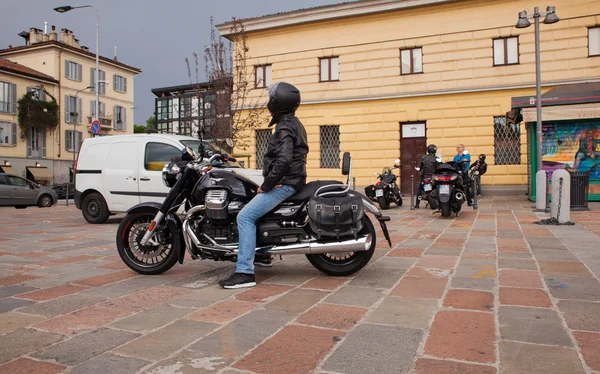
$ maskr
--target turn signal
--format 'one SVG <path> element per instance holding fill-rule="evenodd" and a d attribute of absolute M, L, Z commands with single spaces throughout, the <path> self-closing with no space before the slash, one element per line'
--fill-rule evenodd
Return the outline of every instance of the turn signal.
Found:
<path fill-rule="evenodd" d="M 153 220 L 152 223 L 150 225 L 148 230 L 151 231 L 153 230 L 156 224 L 155 220 L 154 222 Z"/>

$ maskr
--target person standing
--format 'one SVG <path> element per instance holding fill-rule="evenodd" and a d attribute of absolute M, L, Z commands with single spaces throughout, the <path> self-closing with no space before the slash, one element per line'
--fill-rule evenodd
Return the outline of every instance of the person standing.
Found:
<path fill-rule="evenodd" d="M 456 149 L 457 149 L 457 155 L 455 156 L 454 157 L 453 161 L 461 163 L 463 167 L 463 173 L 466 174 L 470 167 L 470 163 L 471 159 L 470 154 L 466 153 L 465 152 L 465 147 L 463 144 L 459 144 Z"/>

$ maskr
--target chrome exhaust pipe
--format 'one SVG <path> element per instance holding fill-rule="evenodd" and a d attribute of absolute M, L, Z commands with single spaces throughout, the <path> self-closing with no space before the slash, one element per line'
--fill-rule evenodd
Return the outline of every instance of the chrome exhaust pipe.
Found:
<path fill-rule="evenodd" d="M 455 195 L 455 199 L 461 202 L 464 200 L 464 196 L 461 192 L 457 192 Z"/>

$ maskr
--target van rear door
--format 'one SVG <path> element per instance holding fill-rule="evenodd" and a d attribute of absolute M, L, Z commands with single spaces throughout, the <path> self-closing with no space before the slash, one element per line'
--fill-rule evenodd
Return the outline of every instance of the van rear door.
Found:
<path fill-rule="evenodd" d="M 110 194 L 109 203 L 109 209 L 112 211 L 125 211 L 140 202 L 138 183 L 138 162 L 140 155 L 140 146 L 139 141 L 122 141 L 114 142 L 110 147 L 104 170 L 104 184 L 105 190 Z"/>
<path fill-rule="evenodd" d="M 155 202 L 162 203 L 167 195 L 170 189 L 163 184 L 162 177 L 162 170 L 164 166 L 170 162 L 172 157 L 177 156 L 181 157 L 182 151 L 173 145 L 159 139 L 152 139 L 145 144 L 145 148 L 143 154 L 143 161 L 140 167 L 139 192 L 141 202 Z"/>

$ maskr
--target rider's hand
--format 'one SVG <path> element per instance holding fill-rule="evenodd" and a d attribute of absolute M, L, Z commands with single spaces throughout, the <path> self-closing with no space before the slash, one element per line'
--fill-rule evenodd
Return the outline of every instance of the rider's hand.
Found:
<path fill-rule="evenodd" d="M 264 193 L 264 190 L 263 192 L 262 188 L 259 187 L 257 191 L 257 193 Z"/>
<path fill-rule="evenodd" d="M 279 184 L 274 187 L 276 188 L 281 188 L 282 186 L 283 185 Z"/>

